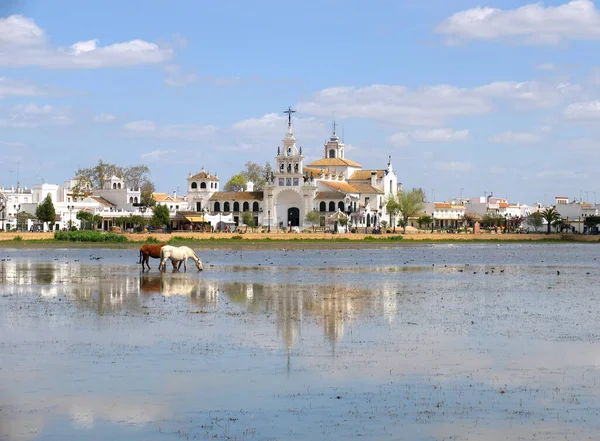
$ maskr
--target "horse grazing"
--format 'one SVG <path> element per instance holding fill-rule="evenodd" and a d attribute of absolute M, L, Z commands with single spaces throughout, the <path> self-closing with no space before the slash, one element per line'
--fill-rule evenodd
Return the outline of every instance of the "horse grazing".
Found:
<path fill-rule="evenodd" d="M 142 270 L 144 270 L 146 265 L 150 271 L 149 260 L 150 257 L 155 258 L 159 258 L 162 256 L 160 255 L 161 249 L 167 244 L 158 244 L 156 245 L 150 244 L 144 245 L 140 248 L 140 260 L 141 261 L 137 262 L 142 264 Z M 173 261 L 173 266 L 175 270 L 177 262 Z"/>
<path fill-rule="evenodd" d="M 170 258 L 174 266 L 179 262 L 183 261 L 184 267 L 184 271 L 187 271 L 187 259 L 190 258 L 195 261 L 197 267 L 199 271 L 203 270 L 202 262 L 195 252 L 190 248 L 186 246 L 177 247 L 166 245 L 161 248 L 160 252 L 160 256 L 161 260 L 159 266 L 159 270 L 166 271 L 166 260 Z"/>

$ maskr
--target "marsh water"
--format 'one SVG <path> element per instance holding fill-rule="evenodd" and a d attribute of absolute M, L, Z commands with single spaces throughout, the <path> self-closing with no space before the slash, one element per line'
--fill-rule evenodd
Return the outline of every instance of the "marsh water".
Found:
<path fill-rule="evenodd" d="M 596 440 L 600 429 L 600 246 L 583 244 L 441 244 L 370 249 L 237 251 L 200 251 L 206 269 L 201 274 L 190 264 L 187 272 L 159 274 L 156 259 L 148 273 L 139 269 L 137 250 L 91 249 L 0 249 L 0 439 L 9 441 L 82 439 L 91 440 L 164 440 L 197 439 L 240 440 L 518 440 Z"/>

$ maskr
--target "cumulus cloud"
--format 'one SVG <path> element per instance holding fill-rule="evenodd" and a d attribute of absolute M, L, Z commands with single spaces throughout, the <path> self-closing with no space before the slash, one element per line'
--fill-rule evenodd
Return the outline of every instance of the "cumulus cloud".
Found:
<path fill-rule="evenodd" d="M 47 95 L 48 90 L 35 85 L 27 81 L 10 79 L 5 77 L 0 77 L 0 98 L 5 98 L 13 96 L 23 96 L 30 97 Z"/>
<path fill-rule="evenodd" d="M 97 115 L 93 118 L 95 122 L 104 123 L 112 122 L 116 119 L 115 115 L 107 113 L 102 113 L 99 115 Z"/>
<path fill-rule="evenodd" d="M 7 110 L 0 110 L 0 127 L 19 128 L 46 126 L 53 126 L 68 125 L 73 122 L 71 117 L 69 108 L 59 108 L 49 105 L 38 106 L 37 104 L 20 104 Z"/>
<path fill-rule="evenodd" d="M 488 138 L 488 141 L 494 143 L 532 143 L 539 142 L 542 138 L 538 133 L 524 132 L 520 132 L 506 131 L 492 136 Z"/>
<path fill-rule="evenodd" d="M 270 113 L 258 118 L 251 118 L 243 120 L 233 124 L 231 128 L 236 135 L 240 135 L 255 139 L 281 139 L 287 129 L 287 116 L 275 113 Z M 302 139 L 313 139 L 322 137 L 326 135 L 326 131 L 321 121 L 313 117 L 298 117 L 292 119 L 293 131 L 302 134 Z"/>
<path fill-rule="evenodd" d="M 45 33 L 32 19 L 19 15 L 13 15 L 6 18 L 0 18 L 0 66 L 9 67 L 37 66 L 41 67 L 70 69 L 120 67 L 148 64 L 161 63 L 171 58 L 173 49 L 138 39 L 104 46 L 100 46 L 96 39 L 85 41 L 75 42 L 69 47 L 55 47 L 50 44 Z"/>
<path fill-rule="evenodd" d="M 179 139 L 193 141 L 212 135 L 217 132 L 216 126 L 195 124 L 180 124 L 160 125 L 153 121 L 147 120 L 140 120 L 134 121 L 124 124 L 123 128 L 129 133 L 133 133 L 139 136 L 149 135 L 159 137 L 173 139 Z"/>
<path fill-rule="evenodd" d="M 468 162 L 439 162 L 434 164 L 434 168 L 439 171 L 456 172 L 467 172 L 473 169 L 473 165 Z"/>
<path fill-rule="evenodd" d="M 556 83 L 548 83 L 536 81 L 515 82 L 513 81 L 498 81 L 474 89 L 475 92 L 491 98 L 506 100 L 515 104 L 515 106 L 523 108 L 548 108 L 558 105 L 566 100 L 579 97 L 583 92 L 583 88 L 579 85 L 566 82 Z"/>
<path fill-rule="evenodd" d="M 439 85 L 416 88 L 412 90 L 403 86 L 387 85 L 374 85 L 361 88 L 347 87 L 339 87 L 324 89 L 312 95 L 310 99 L 297 105 L 297 110 L 302 113 L 328 118 L 335 112 L 337 118 L 359 118 L 375 120 L 402 127 L 414 127 L 421 126 L 436 127 L 443 126 L 450 119 L 455 117 L 479 115 L 489 113 L 494 107 L 495 101 L 503 101 L 513 105 L 518 109 L 547 108 L 558 105 L 568 100 L 577 99 L 583 95 L 582 87 L 578 84 L 532 81 L 519 82 L 513 81 L 500 81 L 473 88 L 459 88 L 448 85 Z"/>
<path fill-rule="evenodd" d="M 427 131 L 417 131 L 412 134 L 412 139 L 419 142 L 444 142 L 461 141 L 467 139 L 469 136 L 469 131 L 465 129 L 466 130 L 438 129 L 434 129 Z"/>
<path fill-rule="evenodd" d="M 146 153 L 142 153 L 140 156 L 141 159 L 147 159 L 145 160 L 155 161 L 159 160 L 164 157 L 172 154 L 176 152 L 175 150 L 164 150 L 156 149 L 154 150 Z"/>
<path fill-rule="evenodd" d="M 567 106 L 563 113 L 566 119 L 575 122 L 596 122 L 600 121 L 600 100 L 593 101 L 573 103 Z"/>
<path fill-rule="evenodd" d="M 392 146 L 398 148 L 406 147 L 406 146 L 410 144 L 410 137 L 408 134 L 404 133 L 397 133 L 390 135 L 387 139 L 388 143 Z"/>
<path fill-rule="evenodd" d="M 304 113 L 329 118 L 334 110 L 337 118 L 364 118 L 380 120 L 400 125 L 417 126 L 438 126 L 443 125 L 445 120 L 450 117 L 485 114 L 491 110 L 491 106 L 484 96 L 476 94 L 471 90 L 459 88 L 447 85 L 429 86 L 411 90 L 403 86 L 385 85 L 374 85 L 363 88 L 339 87 L 325 89 L 314 94 L 309 101 L 298 104 L 297 111 Z"/>
<path fill-rule="evenodd" d="M 600 40 L 600 13 L 592 0 L 573 0 L 558 6 L 546 6 L 542 3 L 536 3 L 525 5 L 516 9 L 508 10 L 481 6 L 456 13 L 443 21 L 436 27 L 435 32 L 448 37 L 447 42 L 453 44 L 475 40 L 507 39 L 511 41 L 540 45 L 555 45 L 568 40 Z"/>

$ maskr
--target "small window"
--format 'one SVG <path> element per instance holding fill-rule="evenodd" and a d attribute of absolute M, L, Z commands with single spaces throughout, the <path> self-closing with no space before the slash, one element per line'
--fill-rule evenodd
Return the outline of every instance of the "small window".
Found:
<path fill-rule="evenodd" d="M 325 212 L 326 210 L 326 202 L 322 201 L 321 203 L 320 201 L 319 209 L 321 212 Z"/>
<path fill-rule="evenodd" d="M 291 186 L 292 180 L 291 182 L 291 178 L 286 178 L 286 186 Z"/>
<path fill-rule="evenodd" d="M 258 202 L 254 202 L 253 205 L 253 210 L 254 212 L 258 212 L 259 210 L 259 206 Z"/>
<path fill-rule="evenodd" d="M 298 186 L 299 184 L 299 178 L 293 178 L 293 184 L 294 186 Z"/>
<path fill-rule="evenodd" d="M 244 202 L 243 205 L 243 210 L 244 212 L 248 212 L 249 210 L 249 204 L 248 202 Z"/>
<path fill-rule="evenodd" d="M 224 210 L 225 212 L 229 212 L 230 210 L 230 204 L 229 202 L 225 202 L 224 205 Z"/>
<path fill-rule="evenodd" d="M 133 197 L 130 197 L 129 203 L 133 203 Z"/>
<path fill-rule="evenodd" d="M 335 151 L 334 149 L 330 149 L 329 152 L 329 158 L 335 158 Z"/>
<path fill-rule="evenodd" d="M 214 205 L 214 210 L 215 212 L 219 212 L 221 211 L 220 207 L 220 203 L 219 202 L 215 202 Z"/>
<path fill-rule="evenodd" d="M 233 211 L 238 212 L 239 212 L 239 202 L 234 202 L 233 207 Z"/>
<path fill-rule="evenodd" d="M 335 202 L 331 201 L 329 204 L 329 211 L 331 212 L 335 212 Z"/>
<path fill-rule="evenodd" d="M 191 185 L 191 189 L 197 189 L 197 184 L 196 182 L 192 182 Z"/>
<path fill-rule="evenodd" d="M 203 182 L 200 184 L 200 188 L 202 189 L 206 189 L 207 187 L 205 182 Z"/>
<path fill-rule="evenodd" d="M 341 200 L 338 204 L 338 209 L 343 212 L 344 210 L 344 202 L 342 201 Z"/>
<path fill-rule="evenodd" d="M 285 180 L 284 182 L 284 178 L 279 178 L 279 186 L 284 186 Z"/>

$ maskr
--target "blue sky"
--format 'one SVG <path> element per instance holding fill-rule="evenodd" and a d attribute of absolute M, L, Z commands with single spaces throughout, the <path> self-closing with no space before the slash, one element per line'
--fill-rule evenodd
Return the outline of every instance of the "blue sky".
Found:
<path fill-rule="evenodd" d="M 157 1 L 70 1 L 10 0 L 0 5 L 0 186 L 16 185 L 18 168 L 22 186 L 43 182 L 61 183 L 72 177 L 77 168 L 94 166 L 99 159 L 124 166 L 147 164 L 158 192 L 185 191 L 187 174 L 199 172 L 203 166 L 225 181 L 250 161 L 271 163 L 287 127 L 282 111 L 290 105 L 297 109 L 294 130 L 308 162 L 321 157 L 334 115 L 347 146 L 346 156 L 368 168 L 384 168 L 389 154 L 404 187 L 423 187 L 431 200 L 490 194 L 508 197 L 511 202 L 550 203 L 557 194 L 595 202 L 600 113 L 600 71 L 595 57 L 600 41 L 600 6 L 589 0 L 528 2 L 482 0 L 360 1 L 251 2 Z"/>

